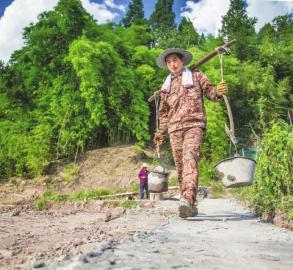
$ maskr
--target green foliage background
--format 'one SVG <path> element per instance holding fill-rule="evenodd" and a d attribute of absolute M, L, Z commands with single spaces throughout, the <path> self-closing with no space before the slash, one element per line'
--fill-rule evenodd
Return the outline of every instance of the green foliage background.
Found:
<path fill-rule="evenodd" d="M 289 219 L 293 219 L 293 184 L 292 177 L 293 155 L 293 136 L 292 127 L 282 121 L 273 121 L 265 133 L 261 143 L 257 169 L 256 171 L 255 182 L 253 188 L 251 201 L 256 212 L 260 214 L 266 213 L 271 216 L 278 210 L 280 210 L 287 213 Z"/>
<path fill-rule="evenodd" d="M 23 34 L 25 45 L 22 49 L 14 52 L 7 64 L 0 62 L 0 177 L 6 179 L 12 176 L 33 177 L 43 173 L 52 161 L 62 158 L 76 158 L 86 150 L 94 147 L 137 142 L 141 145 L 150 142 L 155 129 L 155 106 L 147 102 L 147 98 L 159 88 L 168 72 L 156 67 L 155 59 L 165 47 L 185 47 L 192 52 L 194 61 L 212 51 L 224 42 L 224 38 L 237 38 L 238 42 L 232 49 L 232 54 L 228 57 L 224 57 L 224 77 L 229 87 L 228 97 L 231 104 L 236 126 L 236 135 L 239 140 L 239 149 L 249 147 L 260 147 L 261 151 L 259 157 L 255 185 L 253 191 L 253 203 L 259 213 L 266 211 L 275 211 L 280 203 L 292 197 L 292 129 L 279 121 L 288 121 L 292 116 L 293 88 L 293 15 L 289 14 L 277 17 L 256 32 L 254 27 L 256 20 L 247 16 L 244 0 L 231 0 L 229 11 L 223 18 L 219 37 L 200 35 L 189 20 L 184 18 L 177 27 L 175 23 L 175 15 L 172 10 L 173 1 L 158 1 L 149 22 L 144 17 L 142 1 L 131 1 L 126 15 L 119 24 L 109 23 L 98 25 L 82 6 L 80 0 L 60 0 L 54 9 L 39 15 L 38 22 L 25 28 Z M 207 130 L 202 148 L 201 171 L 201 179 L 205 184 L 216 177 L 212 165 L 228 155 L 229 145 L 228 139 L 224 132 L 224 123 L 228 120 L 223 102 L 215 103 L 205 100 L 208 122 Z M 200 68 L 215 85 L 221 81 L 219 58 L 215 57 Z"/>

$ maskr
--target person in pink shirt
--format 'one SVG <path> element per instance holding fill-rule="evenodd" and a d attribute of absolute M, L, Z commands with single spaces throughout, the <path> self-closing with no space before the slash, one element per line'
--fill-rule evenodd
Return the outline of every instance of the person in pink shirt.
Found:
<path fill-rule="evenodd" d="M 147 169 L 147 164 L 145 163 L 143 163 L 142 167 L 138 174 L 140 186 L 140 199 L 144 199 L 144 192 L 146 192 L 146 198 L 149 198 L 148 185 L 148 173 L 149 173 Z"/>

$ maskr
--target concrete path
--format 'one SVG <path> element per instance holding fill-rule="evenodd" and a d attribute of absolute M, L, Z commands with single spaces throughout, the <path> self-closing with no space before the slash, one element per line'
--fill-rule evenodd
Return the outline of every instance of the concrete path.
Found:
<path fill-rule="evenodd" d="M 293 270 L 293 232 L 268 224 L 263 223 L 246 209 L 229 199 L 206 199 L 199 204 L 199 215 L 195 218 L 183 220 L 178 217 L 171 218 L 168 224 L 163 225 L 152 231 L 139 234 L 130 239 L 123 242 L 116 246 L 105 244 L 93 251 L 85 255 L 56 262 L 46 266 L 47 269 L 148 269 L 229 269 L 238 270 L 247 269 L 268 270 L 284 269 Z M 169 207 L 177 207 L 178 202 L 168 201 Z"/>

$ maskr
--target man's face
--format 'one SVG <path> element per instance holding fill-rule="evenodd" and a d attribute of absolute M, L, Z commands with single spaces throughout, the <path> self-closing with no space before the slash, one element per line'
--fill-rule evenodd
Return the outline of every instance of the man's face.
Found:
<path fill-rule="evenodd" d="M 183 64 L 182 60 L 175 54 L 171 54 L 166 57 L 166 64 L 168 68 L 171 73 L 176 73 L 180 72 L 183 68 L 184 67 Z"/>

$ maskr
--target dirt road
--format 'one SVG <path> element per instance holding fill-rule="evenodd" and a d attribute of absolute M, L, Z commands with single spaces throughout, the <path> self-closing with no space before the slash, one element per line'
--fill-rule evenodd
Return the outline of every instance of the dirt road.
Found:
<path fill-rule="evenodd" d="M 117 243 L 123 239 L 127 239 L 136 233 L 155 228 L 167 221 L 169 217 L 175 214 L 172 209 L 168 209 L 168 201 L 157 202 L 143 201 L 138 204 L 137 208 L 133 209 L 125 209 L 121 207 L 114 208 L 106 202 L 100 201 L 88 201 L 86 202 L 73 202 L 55 203 L 47 209 L 40 212 L 25 208 L 28 206 L 6 207 L 4 206 L 0 207 L 0 269 L 24 269 L 39 266 L 46 262 L 60 257 L 65 258 L 79 254 L 83 254 L 93 249 L 103 242 Z"/>
<path fill-rule="evenodd" d="M 184 220 L 174 216 L 166 223 L 153 230 L 134 235 L 131 239 L 126 240 L 117 245 L 105 244 L 100 246 L 86 254 L 64 259 L 47 264 L 43 269 L 188 269 L 255 269 L 273 269 L 292 269 L 293 261 L 293 232 L 269 224 L 263 223 L 246 209 L 232 201 L 228 199 L 206 199 L 199 205 L 199 215 L 195 218 Z M 178 206 L 176 201 L 168 201 L 169 208 L 174 209 Z"/>

